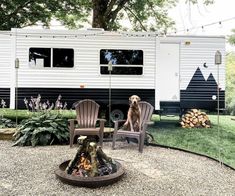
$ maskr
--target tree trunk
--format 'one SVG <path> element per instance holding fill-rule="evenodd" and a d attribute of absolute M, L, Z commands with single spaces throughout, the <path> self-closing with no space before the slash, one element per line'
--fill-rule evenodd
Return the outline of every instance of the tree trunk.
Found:
<path fill-rule="evenodd" d="M 105 19 L 105 12 L 107 8 L 107 0 L 93 0 L 93 12 L 92 27 L 95 28 L 104 28 L 102 29 L 107 30 L 107 21 Z"/>

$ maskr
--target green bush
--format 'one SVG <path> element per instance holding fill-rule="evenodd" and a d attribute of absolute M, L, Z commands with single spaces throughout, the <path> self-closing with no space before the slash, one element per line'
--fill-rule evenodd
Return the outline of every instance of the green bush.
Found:
<path fill-rule="evenodd" d="M 16 127 L 16 123 L 14 122 L 10 119 L 2 117 L 0 117 L 0 128 L 15 128 Z"/>
<path fill-rule="evenodd" d="M 69 132 L 67 124 L 67 120 L 64 118 L 59 114 L 43 113 L 39 113 L 41 114 L 37 114 L 32 117 L 28 119 L 23 120 L 20 124 L 18 129 L 14 136 L 16 142 L 12 145 L 15 146 L 28 146 L 33 145 L 31 146 L 41 145 L 62 144 L 68 143 L 69 137 Z"/>

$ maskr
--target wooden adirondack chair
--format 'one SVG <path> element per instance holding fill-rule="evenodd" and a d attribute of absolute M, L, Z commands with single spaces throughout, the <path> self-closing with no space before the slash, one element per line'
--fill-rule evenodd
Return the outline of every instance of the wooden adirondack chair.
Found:
<path fill-rule="evenodd" d="M 105 119 L 98 119 L 99 106 L 95 101 L 88 99 L 86 99 L 81 101 L 75 106 L 77 117 L 76 119 L 69 119 L 70 140 L 70 147 L 72 147 L 74 141 L 74 137 L 77 135 L 86 135 L 84 136 L 93 135 L 97 135 L 99 138 L 99 142 L 102 147 L 103 143 L 103 136 Z M 100 121 L 100 127 L 96 127 L 97 120 L 98 121 Z M 76 122 L 78 124 L 78 128 L 75 127 Z"/>
<path fill-rule="evenodd" d="M 120 123 L 123 123 L 127 120 L 123 120 L 115 121 L 115 124 L 113 138 L 112 149 L 116 148 L 115 147 L 115 142 L 117 138 L 117 136 L 121 136 L 131 138 L 136 138 L 138 141 L 139 148 L 139 152 L 143 152 L 144 143 L 146 132 L 146 131 L 148 124 L 149 123 L 154 109 L 152 105 L 147 102 L 142 101 L 139 103 L 141 110 L 141 121 L 142 123 L 140 127 L 140 130 L 136 132 L 119 129 L 119 128 Z"/>

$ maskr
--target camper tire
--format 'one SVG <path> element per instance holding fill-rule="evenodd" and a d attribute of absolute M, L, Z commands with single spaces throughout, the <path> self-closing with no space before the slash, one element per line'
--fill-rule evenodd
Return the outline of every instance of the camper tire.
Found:
<path fill-rule="evenodd" d="M 112 122 L 119 120 L 121 120 L 126 119 L 127 113 L 127 107 L 121 106 L 112 106 L 111 109 L 110 118 Z M 109 111 L 107 111 L 107 116 L 109 116 Z"/>

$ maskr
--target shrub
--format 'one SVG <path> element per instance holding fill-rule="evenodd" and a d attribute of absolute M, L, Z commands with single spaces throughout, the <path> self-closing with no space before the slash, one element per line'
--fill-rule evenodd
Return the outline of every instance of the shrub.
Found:
<path fill-rule="evenodd" d="M 16 123 L 9 119 L 8 118 L 0 117 L 0 128 L 15 128 L 16 127 Z"/>
<path fill-rule="evenodd" d="M 0 106 L 1 110 L 0 111 L 0 128 L 12 128 L 16 127 L 16 124 L 11 120 L 5 117 L 4 118 L 5 110 L 6 106 L 7 106 L 5 101 L 2 99 L 1 98 Z"/>
<path fill-rule="evenodd" d="M 64 118 L 62 118 L 60 114 L 42 113 L 38 114 L 40 115 L 35 115 L 32 117 L 28 119 L 23 120 L 14 136 L 16 142 L 12 145 L 15 146 L 26 146 L 33 145 L 31 146 L 41 145 L 62 144 L 68 143 L 69 137 L 69 132 L 67 124 L 67 120 Z"/>

